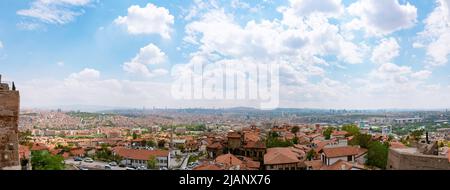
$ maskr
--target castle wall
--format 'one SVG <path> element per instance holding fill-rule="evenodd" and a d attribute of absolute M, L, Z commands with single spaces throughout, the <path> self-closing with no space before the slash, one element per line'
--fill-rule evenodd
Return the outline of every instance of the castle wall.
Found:
<path fill-rule="evenodd" d="M 19 117 L 20 97 L 18 91 L 13 91 L 6 89 L 0 89 L 0 169 L 2 168 L 16 166 L 20 165 L 19 159 L 18 146 L 18 123 Z"/>
<path fill-rule="evenodd" d="M 387 167 L 388 170 L 450 170 L 450 164 L 447 157 L 430 155 L 416 154 L 410 154 L 404 153 L 391 149 L 389 151 Z"/>

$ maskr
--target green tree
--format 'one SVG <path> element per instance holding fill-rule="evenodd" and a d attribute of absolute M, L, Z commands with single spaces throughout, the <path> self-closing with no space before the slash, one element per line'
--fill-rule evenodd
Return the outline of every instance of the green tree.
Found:
<path fill-rule="evenodd" d="M 64 159 L 62 156 L 58 155 L 54 156 L 52 155 L 47 151 L 32 151 L 31 160 L 33 170 L 63 170 L 64 168 Z"/>
<path fill-rule="evenodd" d="M 388 137 L 388 141 L 392 141 L 394 138 L 394 137 L 391 133 Z"/>
<path fill-rule="evenodd" d="M 177 145 L 177 149 L 178 149 L 182 152 L 184 152 L 185 149 L 185 145 L 183 144 L 179 144 Z"/>
<path fill-rule="evenodd" d="M 281 140 L 277 138 L 268 138 L 266 144 L 266 145 L 268 148 L 279 147 L 288 147 L 293 145 L 294 144 L 290 141 Z"/>
<path fill-rule="evenodd" d="M 294 137 L 292 141 L 293 144 L 298 144 L 299 142 L 299 141 L 298 137 Z"/>
<path fill-rule="evenodd" d="M 133 131 L 132 137 L 133 139 L 137 139 L 138 137 L 138 135 L 134 132 Z"/>
<path fill-rule="evenodd" d="M 150 169 L 156 169 L 156 167 L 157 161 L 155 156 L 151 155 L 148 160 L 147 163 L 147 168 Z"/>
<path fill-rule="evenodd" d="M 150 141 L 146 141 L 146 146 L 153 147 L 157 146 L 156 145 L 156 143 L 152 140 L 148 140 Z"/>
<path fill-rule="evenodd" d="M 353 139 L 348 143 L 351 145 L 358 145 L 363 148 L 368 148 L 372 140 L 372 136 L 369 134 L 358 134 L 353 137 Z"/>
<path fill-rule="evenodd" d="M 166 142 L 164 140 L 160 140 L 159 142 L 158 140 L 158 147 L 160 148 L 164 148 L 164 146 Z"/>
<path fill-rule="evenodd" d="M 24 132 L 19 132 L 19 143 L 20 145 L 24 145 L 26 146 L 30 144 L 30 142 L 32 134 L 30 130 L 28 130 Z"/>
<path fill-rule="evenodd" d="M 317 155 L 316 151 L 312 149 L 309 151 L 308 151 L 306 156 L 308 160 L 313 160 Z"/>
<path fill-rule="evenodd" d="M 359 127 L 355 124 L 346 124 L 342 126 L 342 130 L 346 131 L 347 132 L 348 132 L 347 136 L 352 136 L 356 135 L 360 133 L 360 131 Z"/>
<path fill-rule="evenodd" d="M 411 136 L 414 140 L 418 140 L 423 136 L 424 132 L 424 130 L 422 129 L 420 130 L 415 130 L 411 132 Z"/>
<path fill-rule="evenodd" d="M 388 143 L 384 143 L 384 144 L 378 141 L 374 141 L 370 143 L 368 149 L 367 161 L 367 165 L 374 166 L 379 167 L 377 168 L 385 169 L 387 164 L 388 153 L 389 149 L 389 145 Z"/>
<path fill-rule="evenodd" d="M 298 126 L 294 126 L 291 130 L 291 133 L 297 134 L 295 133 L 299 132 L 299 127 Z"/>
<path fill-rule="evenodd" d="M 278 138 L 279 137 L 278 133 L 274 132 L 270 132 L 269 134 L 269 138 Z"/>
<path fill-rule="evenodd" d="M 328 127 L 328 129 L 327 127 L 323 133 L 323 135 L 327 141 L 328 140 L 331 138 L 331 133 L 333 132 L 334 128 L 330 127 Z"/>

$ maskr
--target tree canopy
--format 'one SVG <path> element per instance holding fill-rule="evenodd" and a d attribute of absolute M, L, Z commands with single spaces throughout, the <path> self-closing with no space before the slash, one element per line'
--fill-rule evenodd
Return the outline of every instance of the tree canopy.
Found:
<path fill-rule="evenodd" d="M 151 155 L 148 160 L 147 163 L 147 168 L 150 169 L 156 169 L 156 167 L 157 161 L 155 156 Z"/>
<path fill-rule="evenodd" d="M 64 165 L 64 159 L 62 156 L 58 155 L 53 156 L 47 151 L 32 151 L 31 160 L 33 170 L 62 170 L 65 168 Z"/>
<path fill-rule="evenodd" d="M 348 135 L 346 136 L 352 136 L 356 135 L 360 133 L 360 130 L 358 126 L 354 124 L 346 124 L 342 126 L 342 130 L 346 131 L 347 133 L 348 131 Z"/>
<path fill-rule="evenodd" d="M 333 132 L 334 128 L 330 127 L 328 127 L 328 129 L 327 127 L 323 133 L 324 136 L 326 140 L 329 140 L 331 137 L 331 133 Z"/>
<path fill-rule="evenodd" d="M 298 126 L 294 126 L 293 128 L 292 126 L 291 133 L 297 134 L 295 133 L 299 132 L 299 127 Z"/>
<path fill-rule="evenodd" d="M 363 148 L 368 148 L 370 143 L 372 139 L 372 136 L 368 134 L 358 134 L 354 136 L 352 140 L 349 141 L 349 144 L 352 145 L 358 145 Z"/>
<path fill-rule="evenodd" d="M 386 143 L 382 143 L 378 141 L 372 141 L 369 145 L 368 149 L 367 162 L 368 165 L 375 166 L 382 169 L 385 169 L 387 164 L 388 154 L 389 149 L 389 145 L 386 141 Z"/>

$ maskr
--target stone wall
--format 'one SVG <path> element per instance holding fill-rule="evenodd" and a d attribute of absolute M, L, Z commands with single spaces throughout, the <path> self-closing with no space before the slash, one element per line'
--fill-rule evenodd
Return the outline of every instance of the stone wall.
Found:
<path fill-rule="evenodd" d="M 450 170 L 450 164 L 447 157 L 443 156 L 439 156 L 418 154 L 411 154 L 399 152 L 394 149 L 390 149 L 389 151 L 387 167 L 388 170 Z"/>
<path fill-rule="evenodd" d="M 2 89 L 0 91 L 0 169 L 8 167 L 20 165 L 19 159 L 18 148 L 18 123 L 19 117 L 20 97 L 18 91 L 13 91 Z"/>

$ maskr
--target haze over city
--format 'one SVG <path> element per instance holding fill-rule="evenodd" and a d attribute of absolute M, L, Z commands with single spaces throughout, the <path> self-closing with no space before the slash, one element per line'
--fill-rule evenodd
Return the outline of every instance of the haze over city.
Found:
<path fill-rule="evenodd" d="M 4 81 L 14 80 L 21 90 L 21 108 L 48 108 L 69 107 L 73 105 L 118 108 L 185 108 L 258 107 L 258 103 L 250 101 L 196 100 L 175 101 L 170 91 L 175 77 L 192 71 L 192 65 L 199 64 L 219 69 L 223 65 L 234 67 L 253 65 L 276 64 L 280 66 L 279 107 L 289 108 L 384 109 L 392 108 L 443 109 L 450 107 L 450 103 L 447 98 L 450 93 L 449 56 L 450 0 L 388 0 L 384 1 L 364 0 L 328 0 L 317 2 L 312 0 L 260 1 L 200 1 L 147 1 L 141 0 L 129 1 L 73 0 L 56 1 L 29 0 L 25 1 L 0 1 L 0 66 Z M 174 66 L 181 66 L 181 70 L 173 71 Z"/>

